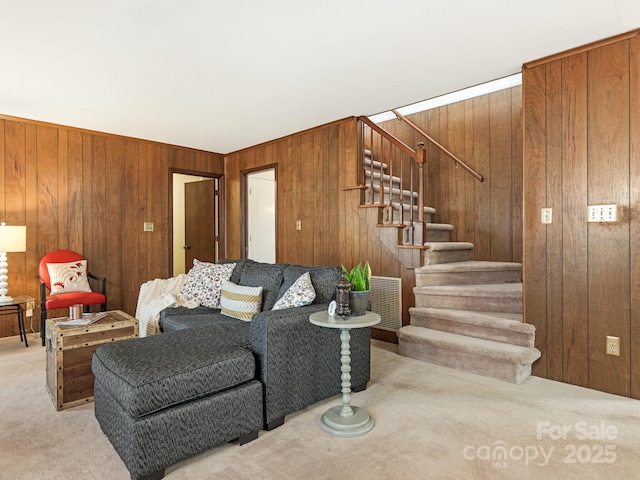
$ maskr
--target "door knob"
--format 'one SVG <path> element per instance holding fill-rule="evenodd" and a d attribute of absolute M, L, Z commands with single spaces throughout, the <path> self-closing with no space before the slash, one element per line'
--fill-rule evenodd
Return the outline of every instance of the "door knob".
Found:
<path fill-rule="evenodd" d="M 187 250 L 191 248 L 191 247 L 187 245 L 186 245 L 182 247 L 184 248 L 182 249 Z"/>

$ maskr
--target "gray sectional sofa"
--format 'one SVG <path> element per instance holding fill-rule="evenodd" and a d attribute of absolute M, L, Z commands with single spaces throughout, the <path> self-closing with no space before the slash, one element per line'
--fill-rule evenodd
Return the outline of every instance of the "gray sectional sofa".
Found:
<path fill-rule="evenodd" d="M 165 309 L 161 314 L 159 335 L 103 345 L 95 352 L 92 365 L 95 378 L 95 413 L 100 425 L 129 470 L 133 479 L 162 478 L 166 467 L 222 443 L 238 439 L 240 444 L 257 438 L 259 429 L 273 429 L 283 424 L 286 415 L 341 392 L 339 331 L 315 326 L 308 321 L 310 313 L 326 310 L 334 295 L 340 269 L 336 267 L 310 267 L 297 265 L 256 263 L 250 260 L 238 260 L 234 269 L 230 280 L 238 285 L 263 286 L 262 309 L 248 322 L 223 315 L 220 310 L 206 307 Z M 370 328 L 351 330 L 351 380 L 353 392 L 365 389 L 370 377 Z M 317 297 L 310 305 L 271 311 L 271 307 L 304 272 L 309 272 Z"/>

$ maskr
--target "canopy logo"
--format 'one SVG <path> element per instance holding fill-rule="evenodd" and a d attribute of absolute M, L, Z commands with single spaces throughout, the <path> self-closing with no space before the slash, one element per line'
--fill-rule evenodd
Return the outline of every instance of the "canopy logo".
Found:
<path fill-rule="evenodd" d="M 491 444 L 475 446 L 470 444 L 463 449 L 463 455 L 466 460 L 491 462 L 493 468 L 508 468 L 510 464 L 517 463 L 542 467 L 548 465 L 554 455 L 560 456 L 565 464 L 589 463 L 594 464 L 603 464 L 614 463 L 617 458 L 615 444 L 610 443 L 618 438 L 618 428 L 603 421 L 596 424 L 590 424 L 585 421 L 579 421 L 573 424 L 553 424 L 549 421 L 538 421 L 536 425 L 536 439 L 538 444 L 524 445 L 509 445 L 504 441 L 500 440 Z M 540 445 L 540 441 L 546 441 L 545 445 Z M 557 443 L 549 445 L 549 441 Z M 577 441 L 583 443 L 571 443 Z"/>

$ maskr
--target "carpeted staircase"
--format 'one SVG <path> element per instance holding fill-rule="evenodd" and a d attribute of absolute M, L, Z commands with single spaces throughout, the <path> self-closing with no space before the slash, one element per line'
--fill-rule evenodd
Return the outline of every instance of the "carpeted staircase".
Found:
<path fill-rule="evenodd" d="M 520 383 L 531 374 L 531 364 L 540 357 L 540 352 L 534 347 L 535 327 L 522 321 L 522 297 L 521 264 L 507 262 L 469 261 L 468 256 L 470 248 L 462 249 L 458 242 L 451 242 L 454 250 L 447 250 L 448 242 L 428 245 L 436 247 L 426 252 L 427 264 L 416 270 L 415 307 L 410 309 L 410 324 L 399 329 L 397 333 L 399 342 L 399 353 L 409 357 L 514 383 Z M 466 252 L 467 258 L 461 258 L 461 252 Z"/>
<path fill-rule="evenodd" d="M 522 321 L 522 267 L 520 263 L 504 262 L 471 261 L 469 256 L 474 244 L 466 242 L 449 242 L 452 225 L 430 223 L 435 210 L 425 206 L 425 213 L 427 246 L 422 267 L 416 269 L 415 306 L 410 309 L 410 324 L 398 329 L 399 354 L 415 359 L 519 384 L 530 375 L 532 363 L 540 357 L 540 352 L 534 347 L 535 327 Z M 372 160 L 370 152 L 365 150 L 365 176 L 370 183 L 366 196 L 366 203 L 384 205 L 383 224 L 407 224 L 400 212 L 417 208 L 415 200 L 417 193 L 401 189 L 400 179 L 386 174 L 386 165 Z M 381 178 L 384 186 L 378 185 Z"/>

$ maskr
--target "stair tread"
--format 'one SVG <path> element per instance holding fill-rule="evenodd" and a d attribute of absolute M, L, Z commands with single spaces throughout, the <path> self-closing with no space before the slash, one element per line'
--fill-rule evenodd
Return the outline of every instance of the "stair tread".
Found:
<path fill-rule="evenodd" d="M 400 209 L 401 204 L 404 211 L 408 211 L 411 209 L 411 205 L 407 203 L 391 202 L 392 207 L 395 209 Z M 425 213 L 429 213 L 431 214 L 435 213 L 435 209 L 432 207 L 424 206 L 423 208 Z M 414 204 L 413 207 L 414 211 L 418 211 L 418 206 Z M 388 206 L 388 201 L 387 204 Z"/>
<path fill-rule="evenodd" d="M 448 285 L 426 286 L 417 286 L 413 288 L 422 294 L 453 295 L 464 297 L 473 296 L 488 296 L 504 298 L 515 298 L 522 295 L 522 283 L 511 282 L 511 283 L 480 284 L 464 285 Z"/>
<path fill-rule="evenodd" d="M 470 250 L 474 248 L 474 244 L 467 242 L 425 242 L 425 246 L 431 247 L 429 249 L 433 251 L 448 250 Z"/>
<path fill-rule="evenodd" d="M 470 261 L 465 261 L 427 265 L 417 268 L 416 269 L 416 273 L 438 273 L 443 272 L 454 273 L 458 272 L 462 273 L 471 272 L 471 271 L 476 272 L 505 271 L 509 270 L 522 271 L 522 263 L 508 262 L 478 261 L 468 260 Z"/>
<path fill-rule="evenodd" d="M 474 324 L 479 323 L 485 323 L 492 324 L 506 328 L 514 329 L 526 332 L 535 331 L 535 326 L 523 322 L 523 315 L 520 313 L 513 313 L 491 312 L 462 310 L 427 307 L 411 307 L 408 312 L 411 314 L 415 313 L 435 316 L 454 320 L 458 322 Z"/>
<path fill-rule="evenodd" d="M 514 357 L 519 359 L 524 363 L 531 363 L 540 356 L 540 352 L 534 347 L 526 347 L 490 340 L 478 338 L 409 325 L 399 328 L 397 333 L 399 341 L 406 340 L 437 342 L 442 345 L 459 350 L 463 350 L 467 352 L 476 353 L 495 358 Z"/>
<path fill-rule="evenodd" d="M 414 307 L 409 309 L 410 317 L 410 325 L 422 328 L 426 328 L 440 331 L 512 344 L 522 346 L 534 347 L 535 335 L 535 326 L 522 322 L 522 314 L 498 314 L 491 312 L 482 312 L 432 307 Z"/>
<path fill-rule="evenodd" d="M 431 223 L 429 223 L 429 222 L 425 224 L 426 228 L 432 230 L 437 230 L 452 231 L 453 229 L 453 225 L 449 224 Z"/>
<path fill-rule="evenodd" d="M 454 227 L 450 224 L 443 224 L 437 223 L 425 222 L 425 227 L 428 229 L 433 230 L 437 230 L 452 231 Z M 409 225 L 410 221 L 406 220 L 402 223 L 405 225 Z M 420 269 L 416 268 L 416 272 Z"/>

